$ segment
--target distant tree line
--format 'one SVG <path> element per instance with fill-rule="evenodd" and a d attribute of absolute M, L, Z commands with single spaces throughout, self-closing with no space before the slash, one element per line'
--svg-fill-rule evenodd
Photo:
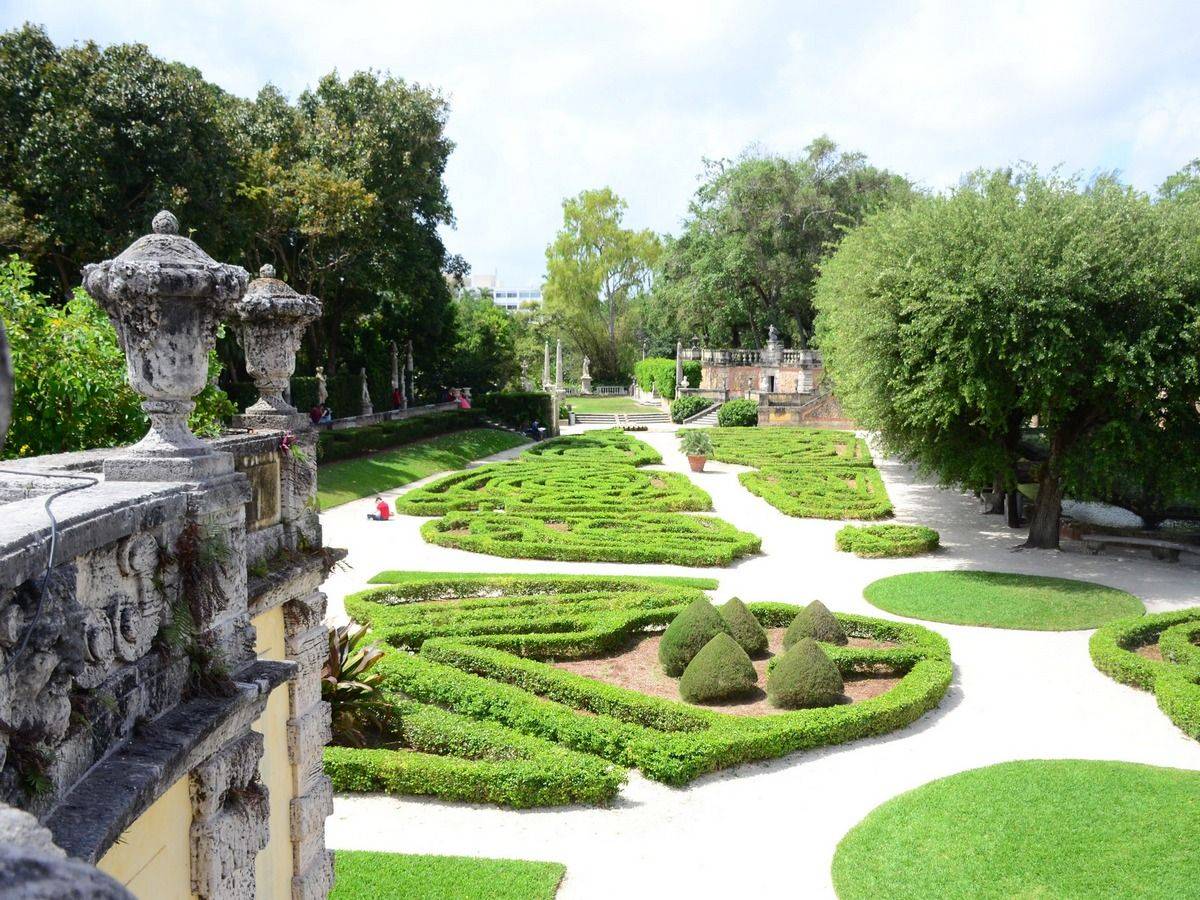
<path fill-rule="evenodd" d="M 215 258 L 244 265 L 253 274 L 267 261 L 299 292 L 317 294 L 325 302 L 325 317 L 309 331 L 298 368 L 305 373 L 322 364 L 328 373 L 388 365 L 388 342 L 412 340 L 418 351 L 418 369 L 427 386 L 455 381 L 448 357 L 461 338 L 448 275 L 461 278 L 468 270 L 461 258 L 448 256 L 437 229 L 454 221 L 443 177 L 453 144 L 444 134 L 448 105 L 437 91 L 378 73 L 329 74 L 293 102 L 269 84 L 252 100 L 234 96 L 205 80 L 196 69 L 156 58 L 144 45 L 56 47 L 41 27 L 26 25 L 0 35 L 0 249 L 32 264 L 34 288 L 62 305 L 72 296 L 81 265 L 113 256 L 146 231 L 155 211 L 170 208 L 193 237 Z M 225 337 L 218 348 L 230 376 L 244 369 L 237 343 Z"/>

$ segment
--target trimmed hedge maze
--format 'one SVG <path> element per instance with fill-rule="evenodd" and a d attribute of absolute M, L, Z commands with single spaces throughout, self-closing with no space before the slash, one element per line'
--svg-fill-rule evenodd
<path fill-rule="evenodd" d="M 752 717 L 731 715 L 645 695 L 558 669 L 545 661 L 583 658 L 615 651 L 640 634 L 663 627 L 714 583 L 688 579 L 575 576 L 504 576 L 383 573 L 391 583 L 347 597 L 347 611 L 391 648 L 380 665 L 386 690 L 400 705 L 402 721 L 419 713 L 417 729 L 402 724 L 396 749 L 329 748 L 325 764 L 338 790 L 386 790 L 523 806 L 578 802 L 603 803 L 616 795 L 628 767 L 667 784 L 678 785 L 727 766 L 884 733 L 903 727 L 938 705 L 952 678 L 949 646 L 939 635 L 919 626 L 851 615 L 837 616 L 848 634 L 897 644 L 884 648 L 821 645 L 844 676 L 885 667 L 903 675 L 899 683 L 885 694 L 859 703 Z M 794 619 L 799 607 L 778 603 L 753 603 L 747 607 L 764 627 L 783 627 Z"/>
<path fill-rule="evenodd" d="M 1191 737 L 1200 741 L 1200 606 L 1189 609 L 1122 619 L 1110 623 L 1099 629 L 1090 640 L 1090 655 L 1098 669 L 1118 681 L 1153 693 L 1160 708 L 1174 724 Z"/>
<path fill-rule="evenodd" d="M 753 467 L 758 471 L 742 473 L 738 478 L 746 488 L 785 513 L 792 516 L 834 519 L 878 519 L 892 515 L 892 504 L 865 442 L 849 432 L 787 427 L 755 428 L 721 428 L 708 430 L 714 445 L 713 459 Z"/>
<path fill-rule="evenodd" d="M 712 509 L 711 497 L 681 474 L 638 468 L 662 460 L 652 447 L 614 429 L 555 439 L 535 445 L 515 461 L 493 464 L 451 475 L 397 498 L 396 512 L 427 516 L 443 516 L 422 526 L 422 534 L 429 543 L 499 556 L 556 560 L 667 563 L 698 566 L 723 565 L 760 549 L 761 538 L 738 530 L 721 519 L 679 513 Z"/>

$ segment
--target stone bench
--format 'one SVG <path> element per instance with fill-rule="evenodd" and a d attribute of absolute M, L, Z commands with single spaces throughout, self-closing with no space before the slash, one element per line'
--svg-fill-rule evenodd
<path fill-rule="evenodd" d="M 1086 534 L 1081 536 L 1080 540 L 1092 555 L 1098 555 L 1106 545 L 1137 547 L 1149 548 L 1155 559 L 1177 562 L 1181 552 L 1189 552 L 1200 553 L 1200 547 L 1178 543 L 1162 539 L 1131 536 L 1099 534 Z"/>

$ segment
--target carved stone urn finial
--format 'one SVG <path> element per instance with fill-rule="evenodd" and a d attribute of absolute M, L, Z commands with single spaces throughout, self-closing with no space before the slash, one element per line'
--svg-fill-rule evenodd
<path fill-rule="evenodd" d="M 276 276 L 274 266 L 265 264 L 234 310 L 237 335 L 245 354 L 247 371 L 254 381 L 260 398 L 234 421 L 240 427 L 302 428 L 309 424 L 308 416 L 298 412 L 283 396 L 295 368 L 295 358 L 306 326 L 321 315 L 323 305 L 315 296 L 299 294 Z"/>
<path fill-rule="evenodd" d="M 83 268 L 83 284 L 112 320 L 127 361 L 127 376 L 134 390 L 144 398 L 142 407 L 150 419 L 150 431 L 124 454 L 105 460 L 104 471 L 108 480 L 199 480 L 232 471 L 232 457 L 214 451 L 190 432 L 187 419 L 194 406 L 193 399 L 207 384 L 208 354 L 215 345 L 218 326 L 245 292 L 248 276 L 242 267 L 216 262 L 189 238 L 179 235 L 179 220 L 166 210 L 153 217 L 153 232 L 138 239 L 116 258 Z"/>

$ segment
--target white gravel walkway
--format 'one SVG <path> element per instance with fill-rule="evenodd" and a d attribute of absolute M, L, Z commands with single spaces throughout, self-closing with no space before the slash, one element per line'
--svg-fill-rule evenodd
<path fill-rule="evenodd" d="M 338 797 L 326 829 L 332 848 L 557 860 L 568 866 L 560 898 L 603 898 L 748 896 L 783 890 L 790 897 L 831 897 L 830 863 L 839 838 L 880 802 L 936 778 L 999 761 L 1028 758 L 1116 759 L 1200 770 L 1200 744 L 1185 737 L 1158 711 L 1152 695 L 1119 685 L 1095 670 L 1086 651 L 1089 632 L 1051 633 L 994 630 L 932 623 L 951 643 L 956 677 L 941 707 L 907 729 L 877 738 L 733 768 L 676 790 L 633 774 L 616 807 L 522 811 L 375 795 Z M 345 616 L 340 599 L 383 568 L 468 572 L 706 573 L 721 580 L 713 599 L 803 602 L 819 598 L 834 610 L 889 617 L 861 598 L 866 583 L 893 573 L 926 569 L 971 568 L 1081 578 L 1132 591 L 1154 612 L 1200 604 L 1200 569 L 1148 560 L 1013 549 L 1022 539 L 997 516 L 981 516 L 973 498 L 928 484 L 901 464 L 878 460 L 899 520 L 938 528 L 945 548 L 935 555 L 904 560 L 862 560 L 833 550 L 833 535 L 842 523 L 789 518 L 741 487 L 735 475 L 742 467 L 710 462 L 706 473 L 690 476 L 712 494 L 716 514 L 763 537 L 763 553 L 723 569 L 513 560 L 426 545 L 418 535 L 422 519 L 400 517 L 386 524 L 366 521 L 370 498 L 322 514 L 326 544 L 349 548 L 352 569 L 335 573 L 326 584 L 332 619 Z M 673 432 L 653 431 L 636 435 L 661 451 L 666 469 L 688 472 Z"/>

